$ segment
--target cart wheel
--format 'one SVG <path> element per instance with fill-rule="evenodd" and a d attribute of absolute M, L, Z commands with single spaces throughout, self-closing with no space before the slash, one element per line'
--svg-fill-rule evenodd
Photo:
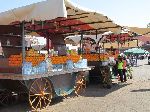
<path fill-rule="evenodd" d="M 50 104 L 52 97 L 52 89 L 51 84 L 49 80 L 45 78 L 42 78 L 34 80 L 29 89 L 29 102 L 32 108 L 35 110 L 44 108 Z"/>
<path fill-rule="evenodd" d="M 82 74 L 77 75 L 75 83 L 75 88 L 74 86 L 75 92 L 75 94 L 78 96 L 84 92 L 86 87 L 86 82 L 83 72 L 80 73 Z"/>
<path fill-rule="evenodd" d="M 3 106 L 8 106 L 14 104 L 15 104 L 16 100 L 16 93 L 15 95 L 12 91 L 6 90 L 2 91 L 0 93 L 0 104 Z"/>

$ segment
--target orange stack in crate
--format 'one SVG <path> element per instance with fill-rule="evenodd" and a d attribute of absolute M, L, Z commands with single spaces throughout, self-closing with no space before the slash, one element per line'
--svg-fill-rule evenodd
<path fill-rule="evenodd" d="M 79 55 L 71 55 L 67 57 L 69 58 L 68 59 L 72 60 L 75 64 L 76 63 L 80 60 L 81 56 Z"/>
<path fill-rule="evenodd" d="M 108 55 L 106 54 L 84 54 L 83 57 L 84 58 L 88 60 L 89 61 L 97 61 L 102 60 L 100 61 L 107 60 L 108 59 Z"/>
<path fill-rule="evenodd" d="M 41 62 L 45 60 L 45 55 L 43 55 L 39 54 L 36 50 L 32 49 L 30 49 L 30 50 L 26 52 L 26 59 L 25 57 L 26 62 L 32 62 L 32 65 L 35 66 L 39 64 Z"/>
<path fill-rule="evenodd" d="M 65 64 L 67 60 L 71 60 L 75 63 L 79 61 L 80 59 L 80 55 L 71 55 L 69 56 L 55 56 L 51 57 L 52 64 Z"/>
<path fill-rule="evenodd" d="M 25 60 L 27 62 L 31 62 L 33 66 L 35 66 L 39 64 L 41 62 L 45 60 L 45 55 L 38 54 L 38 52 L 32 49 L 28 50 L 30 51 L 26 51 L 26 55 Z M 11 55 L 9 58 L 9 65 L 12 66 L 22 66 L 22 54 L 18 55 Z"/>
<path fill-rule="evenodd" d="M 8 60 L 9 60 L 9 65 L 12 66 L 17 66 L 18 67 L 22 65 L 22 55 L 11 55 Z"/>

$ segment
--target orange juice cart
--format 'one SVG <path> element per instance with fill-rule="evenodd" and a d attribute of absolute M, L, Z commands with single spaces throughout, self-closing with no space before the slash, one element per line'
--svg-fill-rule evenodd
<path fill-rule="evenodd" d="M 13 103 L 15 98 L 23 95 L 23 97 L 27 96 L 30 106 L 35 110 L 48 106 L 52 98 L 59 96 L 65 96 L 73 92 L 77 95 L 81 94 L 86 85 L 86 72 L 91 70 L 91 67 L 87 66 L 87 60 L 82 58 L 80 61 L 80 56 L 76 54 L 67 56 L 66 53 L 66 46 L 64 42 L 64 38 L 68 35 L 72 35 L 81 34 L 82 38 L 84 31 L 88 34 L 93 33 L 99 34 L 106 31 L 110 31 L 109 27 L 115 30 L 121 29 L 118 25 L 113 23 L 108 17 L 98 13 L 94 12 L 88 12 L 87 10 L 83 10 L 75 6 L 67 0 L 48 0 L 41 2 L 37 3 L 0 13 L 0 91 L 0 104 L 5 105 Z M 27 34 L 33 36 L 37 35 L 35 36 L 39 39 L 42 35 L 46 40 L 46 47 L 39 46 L 37 40 L 31 44 L 36 45 L 35 49 L 25 38 Z M 97 62 L 97 56 L 94 55 L 92 59 L 93 62 Z M 47 51 L 47 53 L 42 55 L 43 50 Z M 82 55 L 84 58 L 88 58 L 90 57 Z M 81 50 L 81 52 L 83 48 L 83 44 Z M 101 60 L 101 56 L 97 55 L 99 56 Z M 39 48 L 43 48 L 42 50 Z"/>
<path fill-rule="evenodd" d="M 87 71 L 91 70 L 91 68 L 86 66 L 78 68 L 72 67 L 71 66 L 67 64 L 67 60 L 71 60 L 71 64 L 76 63 L 80 60 L 80 56 L 78 55 L 60 56 L 58 54 L 56 55 L 47 56 L 44 54 L 39 53 L 39 51 L 35 50 L 31 47 L 27 47 L 23 45 L 24 40 L 21 36 L 21 29 L 20 27 L 16 27 L 9 25 L 5 26 L 1 26 L 1 28 L 5 28 L 8 30 L 2 31 L 0 33 L 1 33 L 0 38 L 2 53 L 0 59 L 0 104 L 4 105 L 8 105 L 14 102 L 16 97 L 23 96 L 23 97 L 27 96 L 30 105 L 35 111 L 39 108 L 41 109 L 46 106 L 50 103 L 52 98 L 54 98 L 58 96 L 64 96 L 64 97 L 73 92 L 75 92 L 76 95 L 80 95 L 85 87 L 86 87 L 86 83 L 84 75 L 85 71 Z M 23 52 L 22 48 L 24 48 L 25 52 Z M 54 43 L 55 48 L 57 47 Z"/>
<path fill-rule="evenodd" d="M 81 56 L 84 56 L 82 57 L 88 60 L 88 66 L 96 66 L 90 71 L 89 72 L 89 82 L 95 84 L 99 84 L 97 83 L 104 84 L 106 81 L 105 82 L 106 78 L 106 76 L 109 81 L 110 84 L 109 75 L 111 80 L 111 74 L 106 72 L 110 72 L 109 67 L 109 61 L 110 57 L 115 58 L 118 56 L 118 53 L 112 50 L 106 51 L 104 47 L 105 41 L 108 40 L 107 36 L 104 36 L 104 35 L 98 40 L 100 41 L 96 42 L 96 38 L 92 37 L 94 38 L 87 37 L 83 39 L 87 41 L 82 41 L 86 43 L 83 43 L 83 49 L 84 47 L 83 52 L 85 53 Z M 86 45 L 89 44 L 91 45 Z M 102 40 L 104 41 L 101 41 Z M 91 47 L 92 46 L 94 47 Z M 108 74 L 105 74 L 106 73 Z"/>

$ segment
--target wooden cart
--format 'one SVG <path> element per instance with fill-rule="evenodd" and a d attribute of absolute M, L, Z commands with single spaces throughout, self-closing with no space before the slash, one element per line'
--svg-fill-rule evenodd
<path fill-rule="evenodd" d="M 9 58 L 12 54 L 15 55 L 22 53 L 22 63 L 26 62 L 25 61 L 26 50 L 25 43 L 24 35 L 24 26 L 22 26 L 22 30 L 20 27 L 11 26 L 7 25 L 5 26 L 1 26 L 1 30 L 3 27 L 5 30 L 0 32 L 0 36 L 1 46 L 4 52 L 4 56 L 0 57 L 0 104 L 4 105 L 8 105 L 11 103 L 13 103 L 15 98 L 21 96 L 25 97 L 26 95 L 28 98 L 28 100 L 31 106 L 34 110 L 41 109 L 47 106 L 48 106 L 51 101 L 52 98 L 59 96 L 64 96 L 64 97 L 72 93 L 74 91 L 76 95 L 80 95 L 80 94 L 86 86 L 86 82 L 84 73 L 92 69 L 88 67 L 80 69 L 79 68 L 75 68 L 71 70 L 67 71 L 69 70 L 53 71 L 53 70 L 46 72 L 42 74 L 38 74 L 30 75 L 32 74 L 26 75 L 24 75 L 22 71 L 22 64 L 19 66 L 10 66 L 9 63 Z M 9 40 L 11 45 L 7 45 L 7 40 Z M 20 33 L 22 32 L 22 36 L 20 36 L 21 34 Z"/>
<path fill-rule="evenodd" d="M 66 70 L 60 71 L 54 71 L 56 72 L 51 71 L 45 74 L 39 75 L 24 75 L 20 74 L 4 73 L 0 73 L 0 83 L 1 89 L 0 100 L 0 104 L 5 105 L 7 105 L 14 101 L 14 98 L 19 95 L 26 95 L 28 96 L 28 100 L 30 104 L 30 105 L 34 110 L 41 109 L 49 105 L 51 101 L 52 98 L 59 96 L 66 96 L 71 93 L 74 92 L 75 92 L 76 95 L 79 95 L 86 87 L 86 83 L 84 75 L 85 70 L 86 71 L 90 70 L 92 69 L 88 67 L 88 68 L 77 69 L 77 68 L 70 71 L 64 71 Z"/>

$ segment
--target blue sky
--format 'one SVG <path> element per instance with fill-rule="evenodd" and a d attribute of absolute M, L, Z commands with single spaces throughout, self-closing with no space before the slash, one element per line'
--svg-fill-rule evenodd
<path fill-rule="evenodd" d="M 149 3 L 150 5 L 150 0 L 71 0 L 71 1 L 76 3 L 84 7 L 98 11 L 112 19 L 114 22 L 120 25 L 127 26 L 133 26 L 142 27 L 146 27 L 147 25 L 150 21 L 150 8 Z M 1 12 L 14 8 L 24 6 L 28 4 L 34 3 L 36 2 L 43 1 L 45 0 L 0 0 L 1 7 L 0 8 L 0 12 Z"/>

